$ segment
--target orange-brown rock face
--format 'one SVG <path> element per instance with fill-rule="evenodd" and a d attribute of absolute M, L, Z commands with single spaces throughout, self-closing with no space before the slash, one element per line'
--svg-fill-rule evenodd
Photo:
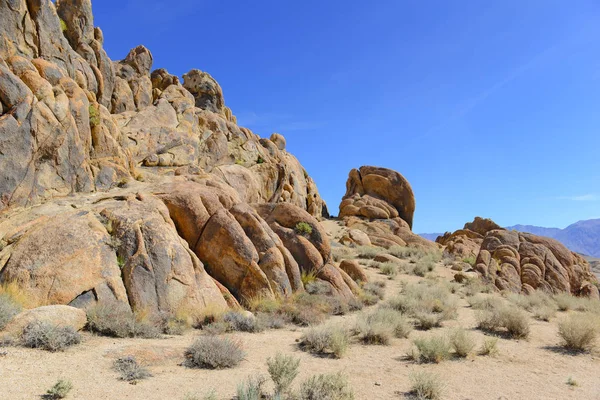
<path fill-rule="evenodd" d="M 351 170 L 346 184 L 347 191 L 341 202 L 339 217 L 344 220 L 349 231 L 343 239 L 343 243 L 360 245 L 366 243 L 388 248 L 395 245 L 419 247 L 429 249 L 437 249 L 436 245 L 414 234 L 411 230 L 415 206 L 415 199 L 410 184 L 400 173 L 388 169 L 368 166 L 364 166 L 357 169 Z M 357 233 L 356 231 L 362 232 L 366 237 Z"/>
<path fill-rule="evenodd" d="M 388 169 L 369 166 L 363 166 L 358 169 L 353 169 L 350 173 L 346 186 L 347 190 L 340 206 L 339 217 L 354 216 L 376 219 L 392 219 L 398 217 L 402 219 L 412 228 L 413 215 L 415 210 L 415 198 L 411 187 L 407 180 L 399 173 Z"/>
<path fill-rule="evenodd" d="M 102 31 L 94 25 L 91 0 L 0 1 L 0 282 L 15 281 L 39 304 L 70 304 L 80 308 L 93 303 L 119 301 L 150 312 L 166 312 L 182 307 L 200 308 L 238 304 L 229 294 L 241 301 L 257 296 L 286 296 L 303 289 L 299 271 L 313 269 L 342 296 L 352 297 L 355 284 L 345 273 L 330 264 L 331 253 L 317 220 L 328 213 L 314 182 L 294 156 L 286 151 L 286 139 L 278 133 L 264 139 L 240 125 L 226 104 L 221 87 L 209 73 L 194 69 L 180 78 L 160 69 L 152 71 L 153 55 L 144 45 L 133 48 L 122 61 L 112 62 L 104 51 Z M 297 235 L 290 221 L 310 223 L 314 228 L 310 236 Z"/>
<path fill-rule="evenodd" d="M 558 241 L 545 237 L 508 230 L 500 227 L 491 220 L 476 217 L 473 222 L 465 224 L 463 229 L 438 237 L 437 242 L 444 246 L 446 252 L 460 258 L 476 256 L 476 264 L 474 268 L 483 278 L 492 283 L 500 290 L 528 293 L 538 289 L 553 293 L 566 292 L 576 295 L 583 295 L 598 298 L 597 278 L 591 273 L 589 264 L 580 256 L 570 251 Z"/>

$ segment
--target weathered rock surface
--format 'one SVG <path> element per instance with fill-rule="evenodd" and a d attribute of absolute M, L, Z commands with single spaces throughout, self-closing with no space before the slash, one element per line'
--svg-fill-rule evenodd
<path fill-rule="evenodd" d="M 360 265 L 357 260 L 342 260 L 340 263 L 340 269 L 348 274 L 354 281 L 359 282 L 368 282 L 368 277 L 366 273 Z"/>
<path fill-rule="evenodd" d="M 238 124 L 226 104 L 220 85 L 206 72 L 192 70 L 181 79 L 162 69 L 152 71 L 153 56 L 145 46 L 134 47 L 122 61 L 112 62 L 104 52 L 102 31 L 94 25 L 91 0 L 0 1 L 0 240 L 0 281 L 15 281 L 39 304 L 70 304 L 80 308 L 98 302 L 121 301 L 135 309 L 161 313 L 182 307 L 233 306 L 253 296 L 285 296 L 304 289 L 300 277 L 301 268 L 315 268 L 342 296 L 351 297 L 355 284 L 345 273 L 329 263 L 331 257 L 328 243 L 319 238 L 318 218 L 328 213 L 315 184 L 295 157 L 286 151 L 286 139 L 278 133 L 265 140 Z M 315 227 L 312 239 L 290 236 L 276 203 L 294 218 L 310 221 Z M 257 211 L 265 203 L 273 204 L 271 223 Z"/>
<path fill-rule="evenodd" d="M 399 173 L 388 169 L 369 166 L 363 166 L 358 169 L 353 169 L 350 173 L 346 186 L 347 190 L 340 206 L 339 217 L 354 216 L 363 217 L 371 219 L 391 219 L 399 217 L 411 228 L 415 209 L 415 198 L 411 187 L 407 180 Z"/>
<path fill-rule="evenodd" d="M 552 293 L 565 292 L 592 297 L 598 297 L 597 280 L 591 271 L 588 263 L 579 255 L 570 251 L 558 241 L 545 237 L 503 229 L 490 220 L 477 217 L 473 222 L 465 224 L 465 228 L 452 233 L 447 233 L 436 241 L 445 246 L 445 251 L 458 257 L 476 256 L 476 264 L 474 268 L 484 279 L 492 283 L 499 289 L 520 293 L 530 293 L 538 289 Z"/>

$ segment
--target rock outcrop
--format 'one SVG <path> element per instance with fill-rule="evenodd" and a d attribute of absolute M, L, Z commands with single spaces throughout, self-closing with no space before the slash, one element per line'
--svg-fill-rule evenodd
<path fill-rule="evenodd" d="M 415 198 L 409 183 L 401 174 L 392 170 L 378 167 L 363 166 L 358 169 L 351 170 L 346 184 L 347 191 L 339 207 L 340 211 L 339 216 L 344 222 L 348 230 L 341 239 L 341 244 L 352 245 L 374 245 L 388 248 L 392 246 L 409 246 L 427 249 L 437 249 L 436 245 L 415 234 L 411 230 L 415 208 Z"/>
<path fill-rule="evenodd" d="M 598 298 L 597 280 L 591 271 L 588 262 L 579 255 L 570 251 L 558 241 L 547 237 L 507 230 L 500 227 L 491 220 L 477 217 L 473 222 L 465 224 L 464 229 L 438 237 L 437 242 L 445 246 L 446 252 L 458 257 L 476 256 L 474 269 L 486 280 L 501 290 L 507 290 L 518 293 L 530 293 L 536 290 L 543 290 L 552 293 L 567 292 L 572 294 Z"/>
<path fill-rule="evenodd" d="M 220 85 L 208 73 L 193 69 L 180 79 L 164 69 L 153 70 L 153 54 L 142 45 L 132 49 L 122 61 L 112 62 L 104 51 L 102 30 L 94 25 L 91 0 L 0 1 L 0 233 L 0 282 L 15 281 L 38 305 L 70 305 L 81 308 L 94 303 L 123 302 L 135 309 L 159 313 L 186 307 L 226 306 L 257 296 L 288 296 L 303 289 L 300 272 L 313 270 L 339 295 L 351 299 L 357 286 L 348 275 L 331 263 L 330 249 L 317 220 L 328 213 L 315 184 L 296 158 L 286 151 L 286 139 L 278 133 L 264 139 L 238 124 L 226 104 Z M 312 225 L 312 234 L 306 236 L 295 231 L 298 221 Z"/>

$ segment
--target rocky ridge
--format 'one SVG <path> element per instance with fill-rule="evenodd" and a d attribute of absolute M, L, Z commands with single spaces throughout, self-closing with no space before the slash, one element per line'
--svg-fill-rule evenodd
<path fill-rule="evenodd" d="M 301 271 L 316 271 L 317 277 L 330 285 L 332 292 L 350 299 L 357 286 L 349 276 L 332 263 L 329 245 L 317 221 L 327 212 L 316 186 L 296 158 L 287 152 L 285 137 L 275 133 L 267 140 L 240 126 L 225 103 L 221 86 L 207 73 L 193 68 L 182 80 L 163 69 L 152 70 L 152 53 L 142 45 L 133 49 L 122 61 L 112 62 L 104 51 L 102 30 L 94 25 L 90 0 L 27 1 L 13 0 L 0 2 L 0 169 L 4 172 L 0 187 L 0 282 L 17 282 L 38 305 L 69 304 L 77 307 L 115 301 L 127 303 L 135 310 L 166 312 L 182 307 L 202 308 L 211 305 L 232 305 L 256 296 L 287 296 L 302 289 Z M 300 221 L 312 227 L 309 233 L 294 228 Z"/>

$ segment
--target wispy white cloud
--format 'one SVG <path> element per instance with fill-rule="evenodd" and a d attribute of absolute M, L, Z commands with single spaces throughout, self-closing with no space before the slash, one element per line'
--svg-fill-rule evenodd
<path fill-rule="evenodd" d="M 586 195 L 566 196 L 560 196 L 556 198 L 560 200 L 579 201 L 598 201 L 600 200 L 600 196 L 596 194 L 584 194 Z"/>

